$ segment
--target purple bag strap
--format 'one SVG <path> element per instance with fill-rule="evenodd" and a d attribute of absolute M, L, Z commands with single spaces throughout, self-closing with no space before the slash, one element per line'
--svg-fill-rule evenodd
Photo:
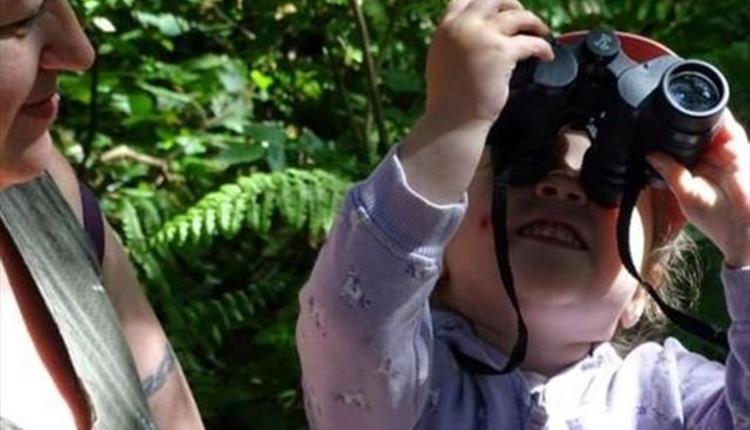
<path fill-rule="evenodd" d="M 94 247 L 100 266 L 103 264 L 104 251 L 105 245 L 103 220 L 101 211 L 97 200 L 92 190 L 83 182 L 79 181 L 79 186 L 81 198 L 83 213 L 84 228 Z"/>

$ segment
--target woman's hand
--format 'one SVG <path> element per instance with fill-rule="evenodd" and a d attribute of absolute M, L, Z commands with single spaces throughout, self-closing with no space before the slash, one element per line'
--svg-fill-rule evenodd
<path fill-rule="evenodd" d="M 517 0 L 453 0 L 448 7 L 444 18 L 434 34 L 428 53 L 427 66 L 427 99 L 425 114 L 414 126 L 401 149 L 400 155 L 409 185 L 424 197 L 435 203 L 451 203 L 460 199 L 472 178 L 485 145 L 487 133 L 507 102 L 510 78 L 517 62 L 534 56 L 544 60 L 552 60 L 554 56 L 552 47 L 543 37 L 549 33 L 549 28 L 533 13 L 525 10 Z"/>
<path fill-rule="evenodd" d="M 676 197 L 687 220 L 711 240 L 722 252 L 727 266 L 736 268 L 750 265 L 750 146 L 746 132 L 736 121 L 730 111 L 726 110 L 722 118 L 723 126 L 714 138 L 703 156 L 695 166 L 688 169 L 666 154 L 660 153 L 651 153 L 647 158 L 650 164 L 661 174 Z"/>

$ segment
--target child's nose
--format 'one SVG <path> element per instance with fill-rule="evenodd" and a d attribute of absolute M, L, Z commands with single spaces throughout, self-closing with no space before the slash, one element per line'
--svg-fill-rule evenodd
<path fill-rule="evenodd" d="M 534 189 L 536 196 L 542 198 L 549 198 L 558 199 L 577 206 L 583 206 L 587 204 L 587 197 L 583 189 L 577 176 L 572 172 L 559 169 L 550 172 L 537 182 Z"/>

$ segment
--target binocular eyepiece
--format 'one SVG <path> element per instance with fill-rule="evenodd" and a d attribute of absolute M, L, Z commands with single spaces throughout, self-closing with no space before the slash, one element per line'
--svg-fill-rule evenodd
<path fill-rule="evenodd" d="M 624 188 L 634 173 L 643 174 L 658 180 L 656 173 L 648 171 L 644 156 L 654 150 L 665 151 L 686 166 L 694 165 L 706 146 L 729 99 L 729 87 L 722 73 L 712 65 L 698 60 L 686 60 L 670 55 L 663 55 L 640 64 L 626 55 L 615 32 L 607 29 L 596 29 L 587 33 L 584 39 L 577 43 L 565 44 L 553 39 L 551 43 L 555 52 L 555 61 L 547 62 L 532 59 L 519 63 L 510 82 L 510 95 L 507 105 L 489 133 L 486 144 L 491 144 L 496 171 L 505 164 L 513 167 L 510 183 L 515 185 L 534 182 L 557 165 L 556 135 L 563 126 L 586 129 L 593 143 L 585 155 L 580 175 L 585 192 L 598 204 L 607 207 L 618 206 Z"/>

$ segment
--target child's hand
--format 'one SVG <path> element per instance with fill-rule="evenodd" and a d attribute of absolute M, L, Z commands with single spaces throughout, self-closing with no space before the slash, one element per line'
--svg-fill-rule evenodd
<path fill-rule="evenodd" d="M 750 265 L 750 146 L 746 132 L 735 120 L 728 109 L 722 117 L 723 127 L 713 140 L 698 164 L 689 170 L 667 155 L 660 153 L 653 153 L 647 157 L 649 162 L 663 177 L 678 200 L 683 213 L 690 222 L 716 244 L 723 254 L 726 264 L 731 267 L 741 267 Z"/>
<path fill-rule="evenodd" d="M 508 98 L 510 76 L 517 62 L 534 56 L 544 60 L 552 60 L 554 56 L 551 46 L 543 37 L 550 31 L 546 24 L 532 12 L 525 10 L 517 0 L 453 0 L 449 5 L 444 18 L 433 36 L 427 58 L 427 114 L 438 112 L 450 122 L 484 120 L 491 124 L 498 117 Z"/>
<path fill-rule="evenodd" d="M 427 103 L 425 113 L 405 140 L 400 155 L 409 185 L 424 197 L 435 203 L 453 203 L 463 195 L 473 176 L 485 145 L 486 136 L 508 99 L 510 77 L 517 62 L 535 56 L 544 60 L 552 60 L 554 56 L 551 45 L 541 37 L 549 33 L 549 28 L 534 14 L 525 10 L 517 0 L 452 0 L 432 40 L 427 59 Z"/>

